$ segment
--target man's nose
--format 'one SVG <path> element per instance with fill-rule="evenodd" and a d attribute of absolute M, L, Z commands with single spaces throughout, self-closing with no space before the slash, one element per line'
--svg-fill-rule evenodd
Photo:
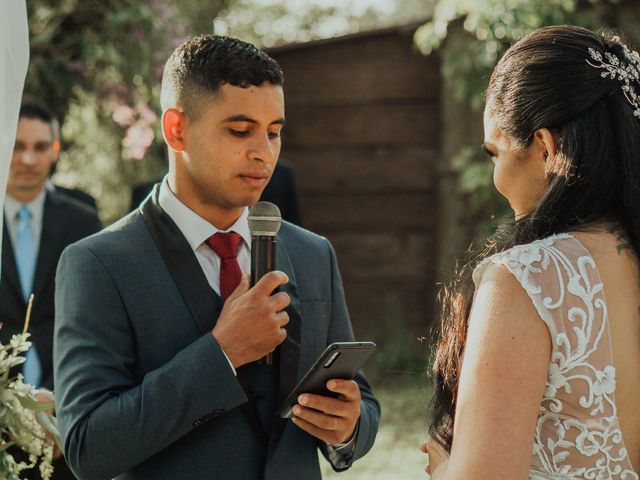
<path fill-rule="evenodd" d="M 274 163 L 277 159 L 277 146 L 269 139 L 269 134 L 257 136 L 249 154 L 252 159 L 261 161 L 267 163 Z"/>
<path fill-rule="evenodd" d="M 32 151 L 28 150 L 21 152 L 19 159 L 22 164 L 31 166 L 32 165 L 36 165 L 38 160 L 38 157 L 36 153 Z"/>

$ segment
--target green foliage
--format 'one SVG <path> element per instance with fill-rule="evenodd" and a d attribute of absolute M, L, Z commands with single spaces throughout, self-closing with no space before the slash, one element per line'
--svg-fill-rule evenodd
<path fill-rule="evenodd" d="M 164 168 L 164 161 L 148 161 L 154 156 L 158 159 L 163 159 L 163 145 L 156 141 L 146 152 L 145 161 L 133 160 L 127 153 L 128 147 L 124 146 L 122 138 L 127 138 L 125 130 L 113 120 L 107 106 L 103 105 L 95 93 L 78 90 L 71 102 L 62 133 L 64 138 L 72 139 L 71 147 L 61 154 L 61 158 L 56 173 L 56 181 L 63 184 L 76 186 L 90 193 L 98 199 L 102 220 L 108 222 L 116 219 L 128 210 L 130 198 L 129 187 L 136 183 L 160 176 Z M 155 120 L 153 127 L 148 127 L 157 140 L 162 138 Z"/>
<path fill-rule="evenodd" d="M 374 0 L 354 2 L 339 0 L 309 0 L 302 2 L 295 0 L 234 0 L 214 21 L 215 33 L 235 36 L 264 47 L 269 47 L 296 42 L 300 42 L 378 28 L 388 24 L 397 24 L 424 18 L 430 11 L 432 1 L 418 0 Z"/>
<path fill-rule="evenodd" d="M 428 54 L 441 47 L 447 39 L 446 48 L 441 51 L 443 58 L 443 73 L 453 88 L 456 98 L 462 101 L 468 101 L 478 109 L 482 104 L 482 96 L 491 71 L 497 60 L 512 43 L 531 31 L 542 26 L 562 24 L 575 24 L 595 29 L 602 27 L 602 12 L 595 8 L 584 8 L 585 4 L 575 0 L 441 0 L 436 3 L 433 19 L 420 28 L 415 35 L 415 42 L 423 53 Z M 620 0 L 590 0 L 590 4 L 612 8 L 618 4 Z M 451 38 L 447 37 L 454 25 L 461 25 L 467 35 Z"/>
<path fill-rule="evenodd" d="M 53 181 L 69 187 L 81 187 L 96 197 L 102 220 L 108 224 L 127 211 L 131 185 L 161 176 L 166 170 L 165 150 L 159 126 L 159 88 L 163 65 L 173 49 L 186 38 L 198 34 L 212 32 L 215 19 L 216 33 L 232 34 L 261 45 L 297 41 L 378 26 L 384 20 L 393 21 L 424 12 L 423 0 L 380 0 L 375 6 L 338 0 L 328 7 L 312 2 L 261 0 L 105 0 L 98 2 L 75 0 L 30 0 L 28 7 L 30 30 L 31 56 L 25 91 L 45 101 L 63 123 L 63 150 Z"/>
<path fill-rule="evenodd" d="M 82 2 L 78 0 L 34 0 L 29 3 L 30 44 L 31 52 L 29 72 L 25 90 L 41 97 L 61 116 L 66 114 L 69 99 L 74 97 L 74 88 L 89 91 L 98 91 L 100 95 L 105 97 L 130 90 L 136 75 L 143 79 L 137 84 L 146 86 L 153 85 L 155 60 L 153 51 L 164 44 L 157 28 L 159 17 L 143 2 L 116 0 L 100 2 Z"/>
<path fill-rule="evenodd" d="M 400 328 L 401 323 L 392 328 L 387 328 L 387 334 L 381 337 L 373 336 L 374 340 L 379 347 L 365 368 L 365 373 L 373 382 L 387 384 L 391 382 L 400 383 L 410 381 L 417 378 L 424 379 L 426 374 L 430 352 L 425 341 L 411 334 L 408 330 Z"/>
<path fill-rule="evenodd" d="M 199 1 L 195 0 L 106 0 L 99 2 L 84 2 L 80 0 L 31 0 L 28 5 L 29 15 L 31 56 L 25 91 L 45 101 L 63 123 L 63 150 L 54 180 L 66 186 L 79 186 L 96 197 L 103 221 L 109 223 L 127 211 L 130 188 L 135 183 L 159 176 L 166 170 L 165 154 L 158 123 L 160 80 L 164 63 L 175 46 L 194 33 L 211 31 L 211 22 L 219 10 L 226 5 L 226 0 Z"/>

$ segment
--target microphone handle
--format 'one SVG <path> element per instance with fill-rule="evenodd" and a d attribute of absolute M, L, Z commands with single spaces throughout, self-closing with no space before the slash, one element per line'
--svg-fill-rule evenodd
<path fill-rule="evenodd" d="M 276 241 L 274 236 L 262 236 L 252 236 L 251 249 L 251 286 L 253 286 L 268 272 L 275 270 L 276 256 Z M 273 365 L 273 353 L 269 352 L 262 360 L 268 365 Z"/>

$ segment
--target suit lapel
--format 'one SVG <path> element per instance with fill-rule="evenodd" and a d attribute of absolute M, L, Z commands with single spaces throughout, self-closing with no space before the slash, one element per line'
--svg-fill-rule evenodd
<path fill-rule="evenodd" d="M 18 275 L 13 246 L 12 244 L 7 225 L 7 219 L 5 215 L 3 229 L 2 258 L 2 270 L 1 272 L 2 278 L 14 291 L 16 298 L 18 298 L 20 303 L 24 303 Z"/>
<path fill-rule="evenodd" d="M 287 327 L 287 337 L 279 348 L 279 390 L 275 416 L 270 434 L 267 456 L 267 462 L 270 460 L 281 438 L 287 420 L 280 418 L 276 411 L 296 384 L 300 359 L 301 341 L 301 326 L 300 306 L 294 269 L 285 247 L 277 235 L 276 260 L 276 268 L 286 273 L 289 279 L 288 283 L 278 289 L 287 293 L 292 301 L 287 309 L 289 316 L 289 323 Z"/>
<path fill-rule="evenodd" d="M 151 194 L 141 205 L 142 216 L 167 266 L 176 286 L 189 310 L 199 327 L 200 331 L 204 334 L 212 330 L 223 306 L 223 301 L 210 286 L 203 271 L 186 239 L 177 226 L 161 207 L 158 202 L 159 189 L 160 185 L 156 184 Z M 241 407 L 260 439 L 266 444 L 267 438 L 260 421 L 259 414 L 248 383 L 248 378 L 244 369 L 240 367 L 237 371 L 238 379 L 248 399 Z"/>
<path fill-rule="evenodd" d="M 36 297 L 40 296 L 45 289 L 53 283 L 53 277 L 61 251 L 68 220 L 68 212 L 58 200 L 55 193 L 47 192 L 45 199 L 43 215 L 42 229 L 39 241 L 39 245 L 33 289 Z"/>
<path fill-rule="evenodd" d="M 211 330 L 222 309 L 223 303 L 220 297 L 211 289 L 201 268 L 187 241 L 179 229 L 158 203 L 159 185 L 156 185 L 152 193 L 141 206 L 142 215 L 181 295 L 203 334 Z M 276 257 L 276 268 L 286 273 L 290 283 L 280 288 L 290 296 L 291 304 L 287 309 L 290 319 L 287 329 L 287 338 L 279 348 L 279 379 L 278 406 L 295 386 L 300 357 L 301 325 L 300 309 L 294 270 L 286 250 L 278 238 Z M 259 419 L 243 369 L 239 368 L 238 373 L 239 380 L 250 400 L 242 408 L 261 438 L 265 438 Z M 278 417 L 274 421 L 268 440 L 267 462 L 273 453 L 281 437 L 286 421 Z"/>
<path fill-rule="evenodd" d="M 141 205 L 143 218 L 167 266 L 176 286 L 196 323 L 203 334 L 211 331 L 222 309 L 223 303 L 221 299 L 210 286 L 194 253 L 183 234 L 169 216 L 160 206 L 158 202 L 159 185 L 155 185 L 152 195 Z"/>

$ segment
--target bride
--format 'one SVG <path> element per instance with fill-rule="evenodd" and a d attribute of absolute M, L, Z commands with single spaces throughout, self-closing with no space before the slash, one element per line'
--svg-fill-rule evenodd
<path fill-rule="evenodd" d="M 443 322 L 434 365 L 436 389 L 431 437 L 421 448 L 429 454 L 432 480 L 604 479 L 639 479 L 640 457 L 640 57 L 617 38 L 577 27 L 560 26 L 539 29 L 513 45 L 494 69 L 486 95 L 484 150 L 494 164 L 494 183 L 499 192 L 508 199 L 516 220 L 498 230 L 477 260 L 462 268 L 445 296 Z"/>

